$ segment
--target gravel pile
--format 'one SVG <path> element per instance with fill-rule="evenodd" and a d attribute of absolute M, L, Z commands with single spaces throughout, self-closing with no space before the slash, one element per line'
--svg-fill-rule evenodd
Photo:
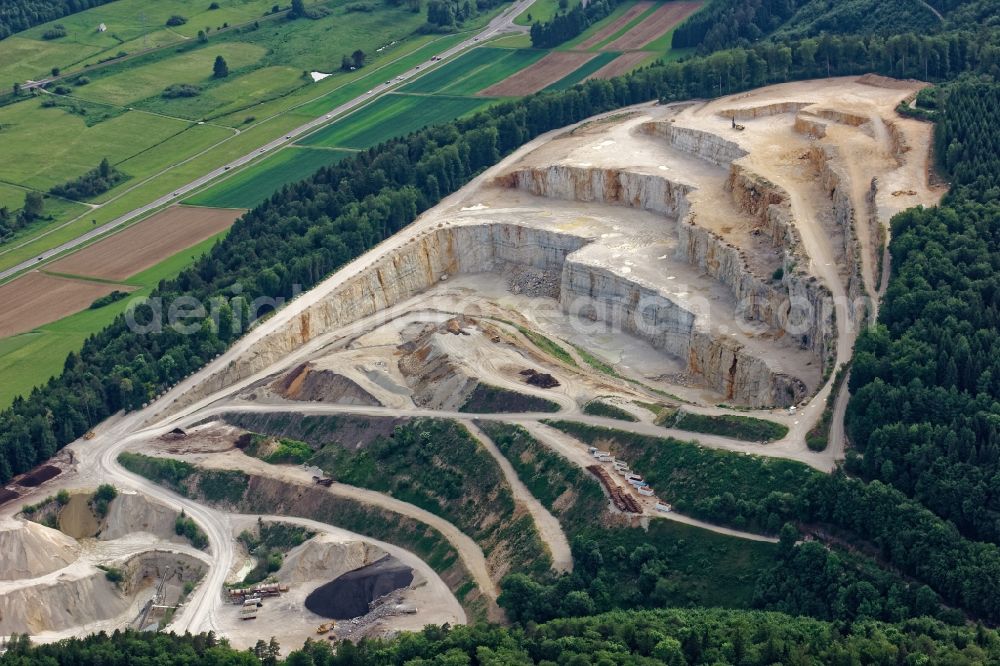
<path fill-rule="evenodd" d="M 547 271 L 510 264 L 508 264 L 503 273 L 507 283 L 508 290 L 515 294 L 533 297 L 540 297 L 559 298 L 561 274 L 555 271 Z"/>

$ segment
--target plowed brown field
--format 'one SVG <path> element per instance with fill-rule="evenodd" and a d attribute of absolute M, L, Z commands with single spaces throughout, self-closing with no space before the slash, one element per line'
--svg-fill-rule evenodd
<path fill-rule="evenodd" d="M 596 53 L 574 52 L 560 52 L 556 51 L 549 54 L 529 67 L 478 93 L 481 96 L 493 97 L 520 96 L 534 93 L 561 79 L 594 57 Z"/>
<path fill-rule="evenodd" d="M 701 6 L 702 2 L 689 2 L 681 1 L 666 3 L 652 14 L 619 38 L 606 45 L 602 50 L 613 51 L 624 51 L 638 49 L 664 34 L 696 11 Z"/>
<path fill-rule="evenodd" d="M 598 44 L 616 33 L 636 17 L 647 11 L 652 6 L 653 2 L 639 2 L 628 10 L 627 12 L 610 24 L 575 47 L 582 50 L 590 48 Z"/>
<path fill-rule="evenodd" d="M 157 263 L 228 228 L 244 211 L 240 209 L 224 209 L 174 206 L 105 239 L 99 241 L 52 264 L 48 269 L 54 272 L 113 280 L 123 280 Z"/>
<path fill-rule="evenodd" d="M 116 290 L 126 291 L 130 289 L 117 285 L 62 278 L 32 271 L 0 287 L 0 338 L 26 332 L 38 327 L 87 308 L 97 298 Z"/>
<path fill-rule="evenodd" d="M 587 80 L 596 78 L 599 79 L 607 79 L 624 74 L 630 71 L 639 64 L 651 57 L 651 53 L 644 51 L 634 51 L 623 54 L 589 76 Z"/>

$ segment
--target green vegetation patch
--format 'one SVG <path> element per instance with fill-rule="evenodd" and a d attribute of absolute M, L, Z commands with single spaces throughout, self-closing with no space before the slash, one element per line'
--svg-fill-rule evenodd
<path fill-rule="evenodd" d="M 515 18 L 514 23 L 518 25 L 528 26 L 535 22 L 542 21 L 549 21 L 558 13 L 562 12 L 569 8 L 578 5 L 580 0 L 569 0 L 565 8 L 561 7 L 561 0 L 536 0 L 527 9 Z"/>
<path fill-rule="evenodd" d="M 209 543 L 207 535 L 194 520 L 187 516 L 183 509 L 175 521 L 175 534 L 186 537 L 193 547 L 203 550 L 207 548 Z"/>
<path fill-rule="evenodd" d="M 464 97 L 417 96 L 392 93 L 383 96 L 343 119 L 298 141 L 302 145 L 363 149 L 376 145 L 390 138 L 406 135 L 427 126 L 447 121 L 468 114 L 489 104 L 488 100 Z"/>
<path fill-rule="evenodd" d="M 44 190 L 77 177 L 90 170 L 105 157 L 114 166 L 188 129 L 191 123 L 135 112 L 125 112 L 92 124 L 88 123 L 87 116 L 81 116 L 63 108 L 46 108 L 39 99 L 31 99 L 0 108 L 0 124 L 5 128 L 2 132 L 3 158 L 0 162 L 0 179 L 34 189 Z M 46 137 L 40 142 L 37 137 Z"/>
<path fill-rule="evenodd" d="M 118 66 L 119 71 L 99 76 L 91 75 L 91 83 L 76 90 L 75 95 L 91 101 L 123 106 L 148 98 L 162 99 L 161 94 L 167 86 L 177 83 L 200 85 L 209 83 L 213 77 L 213 64 L 217 56 L 222 56 L 232 71 L 254 64 L 266 54 L 266 50 L 259 45 L 224 41 L 208 47 L 186 51 L 182 53 L 165 52 L 141 62 Z"/>
<path fill-rule="evenodd" d="M 602 52 L 572 72 L 545 88 L 546 91 L 563 90 L 583 81 L 583 80 L 614 60 L 621 54 L 617 52 Z"/>
<path fill-rule="evenodd" d="M 739 415 L 702 415 L 683 410 L 678 410 L 673 413 L 666 413 L 657 419 L 657 423 L 665 427 L 732 438 L 752 442 L 768 442 L 780 439 L 787 435 L 788 429 L 786 425 L 763 419 Z"/>
<path fill-rule="evenodd" d="M 533 344 L 547 354 L 573 367 L 577 367 L 577 363 L 569 353 L 560 345 L 544 335 L 530 329 L 515 324 L 518 331 L 527 338 Z"/>
<path fill-rule="evenodd" d="M 283 438 L 276 438 L 258 434 L 251 434 L 246 437 L 248 441 L 243 449 L 246 454 L 259 458 L 265 462 L 273 464 L 302 464 L 312 457 L 314 451 L 304 442 Z"/>
<path fill-rule="evenodd" d="M 604 417 L 631 422 L 635 422 L 639 419 L 626 410 L 620 407 L 598 399 L 595 399 L 588 402 L 583 408 L 583 413 L 594 416 Z"/>
<path fill-rule="evenodd" d="M 74 97 L 65 97 L 58 95 L 52 95 L 42 99 L 40 104 L 41 108 L 57 108 L 82 118 L 88 128 L 124 114 L 128 110 L 121 107 L 98 103 Z"/>
<path fill-rule="evenodd" d="M 545 51 L 528 49 L 509 49 L 486 47 L 479 47 L 405 85 L 401 90 L 405 92 L 462 95 L 471 95 L 503 80 L 539 60 L 545 55 Z"/>
<path fill-rule="evenodd" d="M 302 526 L 283 522 L 264 521 L 258 517 L 255 529 L 241 531 L 238 539 L 244 546 L 249 554 L 256 558 L 257 564 L 246 575 L 242 581 L 242 585 L 251 585 L 263 581 L 271 574 L 276 572 L 281 568 L 285 554 L 314 536 L 315 532 Z"/>
<path fill-rule="evenodd" d="M 491 413 L 557 412 L 561 409 L 557 403 L 533 395 L 525 394 L 490 385 L 480 382 L 466 401 L 460 408 L 459 412 L 484 414 Z"/>
<path fill-rule="evenodd" d="M 554 421 L 551 425 L 590 445 L 612 452 L 616 457 L 625 460 L 655 488 L 658 496 L 675 506 L 679 512 L 742 529 L 748 529 L 777 534 L 803 486 L 819 473 L 801 463 L 780 459 L 746 455 L 701 447 L 695 443 L 666 438 L 658 438 L 566 421 Z"/>
<path fill-rule="evenodd" d="M 187 462 L 166 458 L 153 457 L 131 452 L 121 452 L 118 457 L 118 462 L 128 470 L 161 484 L 184 496 L 200 495 L 209 501 L 234 503 L 238 502 L 246 488 L 248 477 L 242 472 L 231 470 L 223 470 L 201 469 Z"/>
<path fill-rule="evenodd" d="M 143 454 L 133 453 L 125 451 L 119 454 L 117 460 L 124 468 L 167 487 L 183 495 L 187 495 L 187 489 L 184 483 L 195 471 L 195 465 L 174 459 L 152 457 Z"/>
<path fill-rule="evenodd" d="M 321 168 L 335 163 L 352 153 L 340 150 L 289 147 L 283 150 L 188 199 L 186 204 L 227 208 L 252 208 L 286 185 L 308 177 Z"/>
<path fill-rule="evenodd" d="M 529 514 L 515 518 L 515 504 L 513 494 L 495 460 L 466 429 L 454 421 L 435 419 L 417 419 L 396 427 L 389 437 L 379 438 L 361 450 L 352 451 L 337 445 L 327 445 L 312 460 L 337 481 L 382 492 L 422 508 L 451 522 L 479 543 L 488 556 L 495 551 L 505 560 L 509 560 L 513 569 L 540 575 L 548 571 L 551 562 Z"/>
<path fill-rule="evenodd" d="M 539 621 L 562 615 L 580 615 L 620 607 L 697 604 L 750 607 L 754 592 L 754 582 L 774 565 L 774 545 L 743 540 L 664 520 L 653 520 L 647 530 L 626 527 L 626 520 L 608 511 L 608 499 L 594 476 L 547 447 L 520 426 L 490 421 L 476 423 L 493 440 L 531 492 L 556 516 L 572 543 L 575 565 L 575 573 L 552 583 L 535 582 L 516 574 L 503 580 L 501 602 L 511 616 L 522 621 Z"/>

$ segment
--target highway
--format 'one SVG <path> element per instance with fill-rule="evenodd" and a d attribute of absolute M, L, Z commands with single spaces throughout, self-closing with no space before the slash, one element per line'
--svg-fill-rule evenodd
<path fill-rule="evenodd" d="M 426 72 L 430 66 L 437 65 L 494 37 L 507 33 L 522 32 L 526 29 L 513 23 L 514 19 L 535 0 L 520 0 L 493 19 L 482 31 L 449 49 L 436 55 L 437 60 L 426 60 L 391 80 L 385 82 L 341 105 L 236 159 L 205 174 L 147 204 L 128 212 L 73 239 L 43 252 L 35 257 L 0 272 L 0 282 L 43 264 L 47 261 L 62 255 L 153 211 L 178 201 L 186 195 L 223 176 L 259 158 L 293 142 L 299 138 L 365 104 L 379 96 Z"/>

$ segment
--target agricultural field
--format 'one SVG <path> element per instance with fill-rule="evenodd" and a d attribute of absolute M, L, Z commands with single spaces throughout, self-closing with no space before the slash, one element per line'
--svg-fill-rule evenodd
<path fill-rule="evenodd" d="M 0 286 L 0 301 L 5 306 L 0 314 L 0 336 L 5 337 L 24 333 L 85 308 L 94 300 L 121 287 L 110 283 L 66 278 L 39 272 L 32 272 L 13 283 Z"/>
<path fill-rule="evenodd" d="M 516 17 L 514 22 L 519 25 L 529 26 L 534 22 L 551 20 L 555 15 L 561 11 L 559 5 L 559 0 L 536 0 L 529 8 Z M 567 4 L 567 9 L 571 9 L 575 5 L 579 4 L 579 0 L 572 0 Z"/>
<path fill-rule="evenodd" d="M 390 93 L 346 117 L 344 120 L 314 132 L 298 142 L 301 145 L 361 149 L 376 145 L 390 138 L 403 135 L 428 125 L 453 119 L 472 112 L 491 103 L 480 98 L 413 95 Z"/>
<path fill-rule="evenodd" d="M 188 204 L 206 206 L 252 208 L 267 198 L 274 192 L 285 185 L 306 178 L 322 167 L 330 165 L 351 154 L 347 151 L 332 149 L 317 149 L 294 146 L 282 150 L 259 163 L 234 175 L 187 200 Z"/>
<path fill-rule="evenodd" d="M 618 6 L 612 14 L 602 21 L 597 23 L 589 28 L 584 33 L 560 46 L 561 50 L 591 50 L 611 39 L 622 31 L 626 30 L 649 12 L 654 10 L 656 6 L 652 1 L 645 0 L 638 2 L 627 2 Z"/>
<path fill-rule="evenodd" d="M 138 60 L 113 68 L 120 71 L 113 73 L 111 67 L 99 76 L 92 77 L 92 82 L 75 90 L 72 96 L 95 102 L 119 106 L 132 105 L 149 97 L 158 97 L 167 86 L 176 83 L 202 85 L 212 82 L 213 62 L 217 56 L 223 56 L 231 72 L 250 67 L 262 59 L 267 49 L 257 45 L 238 42 L 222 42 L 208 47 L 177 54 L 160 54 L 150 62 L 140 64 Z"/>
<path fill-rule="evenodd" d="M 485 78 L 475 79 L 487 86 L 479 92 L 483 96 L 503 97 L 525 95 L 544 90 L 562 90 L 592 78 L 610 78 L 627 73 L 659 58 L 670 59 L 677 56 L 671 49 L 671 39 L 674 28 L 701 7 L 701 2 L 674 1 L 662 2 L 641 0 L 623 3 L 607 17 L 591 26 L 580 35 L 559 46 L 547 55 L 527 62 L 516 72 L 494 83 L 486 83 Z M 484 71 L 496 71 L 503 67 L 503 61 L 498 61 L 490 70 L 484 53 L 479 61 L 468 60 L 462 68 L 456 61 L 448 72 L 441 71 L 434 82 L 428 81 L 420 92 L 447 91 L 444 82 L 460 77 L 468 71 L 473 78 L 478 67 Z M 502 46 L 511 49 L 531 45 L 524 35 L 504 38 L 494 43 L 494 47 Z M 546 7 L 545 2 L 538 2 L 531 9 Z M 537 20 L 542 17 L 536 13 L 532 16 Z"/>
<path fill-rule="evenodd" d="M 52 323 L 41 324 L 29 332 L 0 339 L 0 375 L 4 380 L 0 385 L 0 409 L 6 408 L 17 395 L 26 394 L 31 388 L 42 384 L 62 370 L 66 357 L 70 352 L 79 350 L 86 338 L 110 323 L 125 310 L 130 299 L 147 297 L 160 280 L 174 277 L 197 257 L 208 251 L 224 232 L 178 252 L 155 265 L 126 279 L 125 284 L 88 282 L 101 288 L 92 299 L 78 299 L 84 309 L 96 297 L 115 289 L 130 290 L 129 299 L 120 300 L 99 309 L 85 309 L 51 322 L 51 311 L 46 318 Z M 20 290 L 22 277 L 0 288 L 5 289 L 16 286 Z M 75 305 L 73 310 L 79 310 L 80 305 Z M 76 284 L 83 281 L 71 280 Z"/>
<path fill-rule="evenodd" d="M 599 72 L 603 70 L 613 61 L 619 58 L 620 53 L 614 52 L 601 52 L 567 75 L 555 82 L 545 88 L 545 90 L 563 90 L 594 76 Z"/>
<path fill-rule="evenodd" d="M 642 49 L 659 50 L 659 46 L 651 46 L 656 42 L 667 35 L 684 20 L 700 8 L 701 2 L 688 2 L 679 1 L 663 3 L 655 11 L 643 16 L 619 36 L 602 45 L 604 49 L 620 51 Z"/>
<path fill-rule="evenodd" d="M 0 79 L 7 81 L 35 79 L 48 75 L 52 67 L 79 69 L 123 52 L 129 53 L 183 42 L 195 37 L 200 30 L 210 26 L 213 30 L 225 24 L 236 25 L 263 17 L 274 4 L 272 0 L 218 0 L 219 10 L 208 10 L 209 3 L 201 0 L 162 0 L 153 4 L 143 0 L 118 0 L 114 2 L 42 24 L 0 42 Z M 67 35 L 61 39 L 45 40 L 41 36 L 57 24 L 65 27 Z M 168 29 L 164 23 L 173 15 L 185 16 L 189 22 Z M 102 33 L 96 29 L 103 22 L 108 30 Z"/>
<path fill-rule="evenodd" d="M 7 183 L 44 191 L 55 185 L 70 180 L 95 167 L 104 157 L 116 165 L 189 130 L 199 134 L 204 128 L 189 122 L 137 112 L 128 111 L 94 124 L 88 124 L 86 117 L 62 108 L 43 108 L 42 100 L 35 98 L 0 108 L 0 133 L 3 137 L 0 147 L 0 180 Z M 221 138 L 232 132 L 214 128 Z M 144 175 L 139 173 L 130 173 L 131 177 Z"/>
<path fill-rule="evenodd" d="M 471 51 L 423 76 L 402 88 L 404 92 L 435 94 L 466 95 L 473 95 L 501 81 L 541 59 L 547 53 L 543 50 L 525 49 L 507 49 L 488 47 L 481 47 Z"/>
<path fill-rule="evenodd" d="M 583 52 L 562 52 L 556 51 L 550 53 L 529 67 L 484 90 L 480 94 L 484 96 L 503 97 L 527 95 L 544 89 L 570 75 L 593 58 L 595 54 Z"/>
<path fill-rule="evenodd" d="M 228 229 L 245 210 L 179 206 L 168 208 L 146 219 L 47 266 L 46 271 L 113 281 L 121 281 L 152 266 L 192 245 Z"/>

